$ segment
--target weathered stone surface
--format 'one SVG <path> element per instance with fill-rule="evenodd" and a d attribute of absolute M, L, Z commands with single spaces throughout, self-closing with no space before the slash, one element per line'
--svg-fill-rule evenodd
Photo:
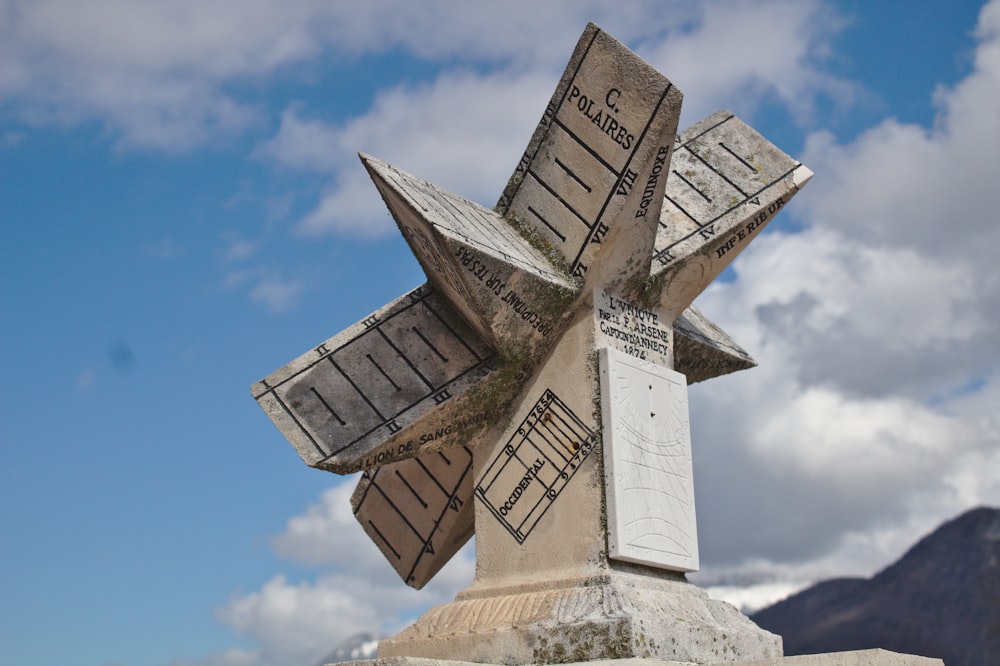
<path fill-rule="evenodd" d="M 562 663 L 600 659 L 620 659 L 632 657 L 651 657 L 683 662 L 705 663 L 781 656 L 781 638 L 762 631 L 730 605 L 709 598 L 701 589 L 680 579 L 652 579 L 645 575 L 615 571 L 593 578 L 549 581 L 526 589 L 513 587 L 501 593 L 474 597 L 472 591 L 460 594 L 455 602 L 431 609 L 409 628 L 379 644 L 379 657 L 411 656 L 444 659 L 457 655 L 479 663 L 528 664 Z"/>
<path fill-rule="evenodd" d="M 683 94 L 658 72 L 592 23 L 585 29 L 526 150 L 497 205 L 497 211 L 534 232 L 575 276 L 585 278 L 589 284 L 615 285 L 645 279 L 648 270 L 649 252 L 656 230 L 658 207 L 661 203 Z"/>
<path fill-rule="evenodd" d="M 608 525 L 608 557 L 615 559 L 680 571 L 697 571 L 699 562 L 686 382 L 683 374 L 644 361 L 610 348 L 600 349 L 601 392 L 604 433 L 603 443 Z"/>
<path fill-rule="evenodd" d="M 459 657 L 479 662 L 531 663 L 633 656 L 702 661 L 780 657 L 780 638 L 761 630 L 727 604 L 711 600 L 676 572 L 697 569 L 685 384 L 754 365 L 748 354 L 689 304 L 805 181 L 808 172 L 729 114 L 701 122 L 678 143 L 680 166 L 671 162 L 681 95 L 671 82 L 592 24 L 586 29 L 538 127 L 494 213 L 366 155 L 361 159 L 429 278 L 429 285 L 392 303 L 253 387 L 255 396 L 309 464 L 340 472 L 366 469 L 353 500 L 356 516 L 406 582 L 419 588 L 469 536 L 468 509 L 472 506 L 477 544 L 476 581 L 453 602 L 431 610 L 400 635 L 381 643 L 381 656 Z M 471 471 L 448 466 L 429 471 L 435 454 L 471 453 Z M 676 364 L 691 369 L 688 379 L 670 369 Z"/>
<path fill-rule="evenodd" d="M 356 518 L 403 580 L 416 589 L 422 588 L 437 572 L 471 537 L 474 531 L 472 503 L 472 453 L 467 447 L 459 447 L 378 467 L 363 474 L 352 496 L 351 502 Z"/>
<path fill-rule="evenodd" d="M 945 666 L 940 659 L 901 654 L 880 649 L 786 657 L 740 662 L 742 666 Z M 474 662 L 451 661 L 447 659 L 435 659 L 415 657 L 387 657 L 373 660 L 346 662 L 348 666 L 468 666 Z M 585 662 L 587 666 L 684 666 L 691 663 L 651 658 L 621 658 L 619 659 L 602 659 Z M 733 661 L 725 661 L 706 662 L 704 666 L 729 666 Z M 583 666 L 583 662 L 575 662 L 566 666 Z"/>
<path fill-rule="evenodd" d="M 688 128 L 680 135 L 671 165 L 656 241 L 652 275 L 671 286 L 659 292 L 660 304 L 676 317 L 703 291 L 811 178 L 813 172 L 785 154 L 730 112 L 720 111 Z"/>
<path fill-rule="evenodd" d="M 673 323 L 674 356 L 674 369 L 684 374 L 690 384 L 737 371 L 755 367 L 756 363 L 749 354 L 716 325 L 707 319 L 697 308 L 691 305 Z"/>
<path fill-rule="evenodd" d="M 417 459 L 398 462 L 365 473 L 359 483 L 351 502 L 358 520 L 405 582 L 419 590 L 473 534 L 473 484 L 464 464 L 430 465 Z M 689 382 L 706 378 L 753 365 L 748 355 L 691 306 L 674 325 L 675 345 L 681 350 L 676 353 L 675 364 L 695 367 L 700 374 L 686 376 Z M 366 490 L 370 480 L 398 472 L 406 479 L 427 477 L 424 468 L 432 469 L 437 482 L 433 484 L 448 493 L 450 507 L 456 507 L 459 511 L 446 511 L 431 533 L 422 532 L 410 526 L 425 524 L 428 509 L 420 499 L 404 483 L 386 484 L 375 494 Z M 563 462 L 571 474 L 593 445 L 588 441 L 588 448 L 570 451 L 572 446 L 558 445 L 549 457 L 568 456 Z M 545 442 L 563 440 L 562 417 L 551 425 L 542 423 L 541 434 L 534 437 L 546 452 Z M 495 485 L 486 480 L 480 484 L 483 499 L 493 507 L 494 514 L 498 515 L 509 495 L 490 502 L 497 492 Z M 467 460 L 465 448 L 426 456 L 434 461 Z M 442 433 L 426 433 L 424 437 L 431 439 L 449 434 L 447 426 Z M 515 534 L 523 532 L 525 526 L 519 523 L 513 526 Z M 696 351 L 684 352 L 689 347 L 676 344 L 683 341 Z M 429 496 L 440 499 L 431 487 Z M 494 470 L 497 477 L 501 470 L 499 466 Z"/>
<path fill-rule="evenodd" d="M 594 295 L 594 320 L 597 327 L 597 346 L 612 348 L 634 357 L 668 368 L 673 365 L 673 341 L 671 320 L 663 317 L 661 312 L 647 308 L 629 299 L 621 298 L 598 287 Z"/>
<path fill-rule="evenodd" d="M 559 319 L 575 296 L 576 286 L 520 235 L 497 213 L 445 191 L 372 157 L 362 156 L 363 161 L 404 235 L 431 281 L 493 347 L 531 357 L 535 348 L 557 333 Z"/>
<path fill-rule="evenodd" d="M 903 654 L 880 649 L 865 650 L 784 657 L 780 659 L 758 660 L 747 662 L 740 666 L 944 666 L 944 662 L 939 659 Z"/>
<path fill-rule="evenodd" d="M 450 303 L 433 290 L 423 286 L 403 296 L 306 353 L 252 386 L 251 393 L 307 464 L 343 474 L 420 454 L 424 449 L 437 450 L 482 427 L 492 414 L 470 390 L 497 370 L 497 355 L 454 309 Z M 448 429 L 448 435 L 427 440 L 427 435 Z"/>

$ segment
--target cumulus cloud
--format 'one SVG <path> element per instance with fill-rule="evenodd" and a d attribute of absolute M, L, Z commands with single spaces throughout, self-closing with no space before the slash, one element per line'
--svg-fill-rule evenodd
<path fill-rule="evenodd" d="M 368 113 L 336 125 L 304 117 L 296 107 L 285 110 L 278 134 L 258 148 L 256 154 L 286 167 L 330 172 L 334 177 L 315 209 L 304 217 L 298 229 L 308 235 L 336 232 L 360 235 L 381 235 L 394 227 L 367 174 L 356 158 L 358 151 L 371 154 L 471 199 L 493 205 L 524 148 L 508 138 L 514 136 L 529 138 L 551 92 L 552 79 L 535 74 L 515 76 L 504 74 L 483 76 L 464 71 L 444 74 L 431 83 L 399 86 L 380 93 Z"/>
<path fill-rule="evenodd" d="M 721 108 L 751 111 L 764 101 L 778 102 L 803 123 L 811 119 L 818 98 L 825 97 L 847 103 L 859 94 L 857 87 L 826 72 L 822 66 L 829 53 L 830 41 L 845 23 L 819 1 L 763 1 L 742 3 L 705 3 L 692 30 L 689 24 L 670 30 L 666 36 L 637 44 L 638 51 L 685 92 L 682 128 Z"/>
<path fill-rule="evenodd" d="M 301 219 L 299 230 L 308 235 L 329 233 L 374 236 L 386 233 L 393 227 L 365 172 L 353 157 L 358 152 L 367 152 L 472 200 L 491 206 L 507 181 L 550 96 L 552 86 L 579 34 L 560 31 L 562 55 L 557 61 L 537 57 L 530 69 L 519 66 L 516 58 L 490 75 L 462 68 L 446 68 L 432 81 L 416 84 L 403 83 L 380 93 L 365 114 L 333 123 L 309 116 L 299 103 L 284 110 L 277 133 L 258 147 L 254 154 L 283 167 L 329 173 L 332 177 L 315 208 Z M 822 72 L 819 66 L 827 44 L 837 27 L 819 3 L 771 1 L 739 6 L 706 3 L 694 6 L 679 3 L 653 34 L 647 24 L 622 25 L 616 37 L 637 42 L 639 52 L 664 71 L 687 93 L 684 118 L 691 123 L 723 106 L 733 106 L 737 99 L 745 110 L 773 97 L 805 116 L 818 95 L 844 96 L 850 85 Z M 483 43 L 463 49 L 458 45 L 482 27 L 472 19 L 457 40 L 444 42 L 473 57 L 490 52 Z M 513 40 L 537 55 L 541 44 L 554 44 L 555 35 L 530 41 L 519 31 Z M 499 28 L 491 27 L 490 34 L 500 34 Z M 652 13 L 665 15 L 661 7 Z"/>
<path fill-rule="evenodd" d="M 364 3 L 333 3 L 322 0 L 178 0 L 173 2 L 110 0 L 0 0 L 0 97 L 13 117 L 30 126 L 71 125 L 94 121 L 103 125 L 121 146 L 177 151 L 224 139 L 263 125 L 267 119 L 266 103 L 247 90 L 276 73 L 294 78 L 311 76 L 337 59 L 396 50 L 443 63 L 459 56 L 464 60 L 526 68 L 563 59 L 565 47 L 588 19 L 603 21 L 627 38 L 649 30 L 650 23 L 640 19 L 657 11 L 668 25 L 689 15 L 695 2 L 678 0 L 666 14 L 653 0 L 634 0 L 627 12 L 597 0 L 549 2 L 542 6 L 525 0 L 471 7 L 448 2 L 410 3 L 386 0 Z"/>
<path fill-rule="evenodd" d="M 932 92 L 939 113 L 930 128 L 888 119 L 847 142 L 825 131 L 810 135 L 803 160 L 818 174 L 787 212 L 800 223 L 797 233 L 768 230 L 734 264 L 734 279 L 712 285 L 698 305 L 758 358 L 759 368 L 692 387 L 691 405 L 703 583 L 764 584 L 733 599 L 753 606 L 821 577 L 872 573 L 942 520 L 976 504 L 1000 504 L 1000 427 L 999 318 L 1000 292 L 994 255 L 1000 241 L 991 194 L 998 169 L 1000 73 L 1000 1 L 982 9 L 973 70 L 957 85 Z M 488 72 L 446 66 L 431 81 L 397 84 L 379 94 L 367 112 L 351 119 L 329 118 L 299 103 L 284 108 L 276 134 L 259 143 L 255 156 L 282 168 L 326 174 L 329 180 L 315 207 L 299 223 L 300 233 L 382 234 L 392 225 L 353 153 L 370 152 L 467 197 L 491 203 L 507 177 L 548 96 L 578 27 L 539 40 L 535 22 L 518 33 L 516 12 L 488 17 L 498 23 L 492 32 L 462 9 L 419 31 L 426 17 L 403 10 L 387 13 L 383 42 L 443 60 L 462 50 L 493 65 Z M 218 617 L 256 642 L 255 649 L 211 657 L 220 663 L 289 663 L 329 649 L 362 622 L 393 628 L 423 607 L 448 599 L 472 576 L 468 553 L 454 561 L 418 596 L 401 584 L 349 515 L 349 483 L 329 491 L 271 542 L 276 553 L 322 571 L 313 581 L 278 575 L 256 592 L 232 598 Z M 659 29 L 609 17 L 606 27 L 632 43 L 686 91 L 688 109 L 701 116 L 739 96 L 745 106 L 775 102 L 805 120 L 823 95 L 850 101 L 855 88 L 824 73 L 822 61 L 837 22 L 818 2 L 753 2 L 752 11 L 716 3 L 682 3 Z M 374 27 L 363 9 L 338 48 L 360 50 Z M 531 69 L 518 50 L 530 42 L 541 44 L 539 66 Z M 240 279 L 250 284 L 261 276 L 245 272 Z M 509 45 L 495 35 L 512 35 Z"/>
<path fill-rule="evenodd" d="M 250 290 L 249 294 L 252 301 L 262 304 L 273 312 L 282 312 L 293 308 L 298 304 L 299 298 L 304 289 L 304 284 L 300 280 L 284 278 L 278 275 L 266 275 L 258 280 Z"/>
<path fill-rule="evenodd" d="M 258 590 L 234 597 L 217 612 L 217 617 L 237 633 L 251 639 L 255 645 L 252 649 L 234 650 L 214 655 L 195 663 L 205 666 L 276 666 L 293 663 L 315 663 L 345 639 L 360 632 L 394 633 L 411 621 L 428 606 L 451 600 L 457 592 L 471 582 L 474 566 L 470 546 L 458 553 L 422 591 L 418 592 L 404 585 L 352 516 L 349 500 L 356 479 L 352 477 L 325 492 L 319 500 L 302 514 L 289 519 L 284 531 L 273 538 L 272 545 L 277 553 L 290 560 L 323 567 L 315 580 L 292 581 L 284 574 L 276 575 Z"/>
<path fill-rule="evenodd" d="M 994 146 L 1000 141 L 1000 120 L 994 108 L 1000 89 L 1000 3 L 992 2 L 981 13 L 974 70 L 955 86 L 934 92 L 939 111 L 933 127 L 907 125 L 890 118 L 846 144 L 825 133 L 811 136 L 805 160 L 818 174 L 793 208 L 805 228 L 798 234 L 769 233 L 754 243 L 737 263 L 737 280 L 709 288 L 699 305 L 752 351 L 761 367 L 696 390 L 694 421 L 701 532 L 708 580 L 744 576 L 804 580 L 833 575 L 871 573 L 940 521 L 977 504 L 1000 504 L 995 464 L 1000 456 L 1000 433 L 994 407 L 998 402 L 998 272 L 992 255 L 1000 244 L 988 174 L 1000 167 Z"/>

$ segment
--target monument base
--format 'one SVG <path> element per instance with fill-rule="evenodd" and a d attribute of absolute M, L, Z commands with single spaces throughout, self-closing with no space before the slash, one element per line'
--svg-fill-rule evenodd
<path fill-rule="evenodd" d="M 740 662 L 740 666 L 944 666 L 943 660 L 904 654 L 878 649 L 866 650 L 773 658 Z M 380 658 L 373 660 L 347 662 L 341 666 L 473 666 L 470 662 L 423 658 L 401 657 Z M 601 660 L 572 664 L 568 666 L 691 666 L 686 662 L 669 661 L 647 658 L 631 658 L 615 660 Z M 731 666 L 731 661 L 707 663 L 703 666 Z"/>
<path fill-rule="evenodd" d="M 729 604 L 709 598 L 703 590 L 682 579 L 652 578 L 646 575 L 610 571 L 593 577 L 498 590 L 465 590 L 455 601 L 432 608 L 401 633 L 379 643 L 378 658 L 415 657 L 493 664 L 543 664 L 643 658 L 677 662 L 709 663 L 776 659 L 782 656 L 781 638 L 760 628 Z"/>

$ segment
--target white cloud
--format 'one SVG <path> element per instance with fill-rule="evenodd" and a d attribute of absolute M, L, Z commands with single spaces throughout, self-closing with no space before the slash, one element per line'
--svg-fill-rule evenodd
<path fill-rule="evenodd" d="M 366 114 L 336 123 L 309 116 L 299 103 L 284 109 L 278 134 L 258 147 L 255 154 L 285 167 L 330 173 L 332 178 L 314 210 L 305 216 L 298 229 L 307 234 L 336 233 L 375 236 L 388 232 L 393 227 L 365 172 L 353 157 L 359 152 L 369 153 L 472 200 L 491 206 L 507 181 L 550 96 L 553 85 L 576 38 L 566 34 L 561 60 L 550 66 L 548 59 L 528 70 L 516 65 L 486 75 L 466 69 L 446 69 L 431 82 L 399 85 L 380 93 Z M 710 2 L 675 13 L 652 35 L 649 26 L 622 26 L 626 34 L 614 33 L 620 38 L 638 40 L 641 52 L 670 76 L 686 92 L 685 115 L 689 123 L 740 98 L 747 111 L 770 95 L 806 114 L 817 94 L 843 93 L 850 86 L 820 72 L 817 62 L 838 23 L 829 20 L 818 2 L 793 3 L 771 0 L 737 8 Z M 479 54 L 490 47 L 480 45 L 463 53 Z M 551 44 L 555 38 L 549 34 L 539 42 Z M 490 34 L 502 34 L 498 27 L 491 25 Z M 746 57 L 748 49 L 755 54 L 753 60 Z"/>
<path fill-rule="evenodd" d="M 696 389 L 694 423 L 702 548 L 708 582 L 748 576 L 798 581 L 833 575 L 871 574 L 941 521 L 978 504 L 1000 504 L 1000 486 L 994 478 L 1000 456 L 1000 427 L 997 420 L 1000 323 L 999 275 L 994 256 L 1000 246 L 993 195 L 1000 127 L 994 104 L 1000 93 L 1000 3 L 994 1 L 983 10 L 974 70 L 953 88 L 937 90 L 938 117 L 930 129 L 889 119 L 844 145 L 825 133 L 812 137 L 805 160 L 818 174 L 793 207 L 805 229 L 799 234 L 769 233 L 757 240 L 738 261 L 736 281 L 711 286 L 698 304 L 758 357 L 761 367 Z"/>
<path fill-rule="evenodd" d="M 364 631 L 395 633 L 430 605 L 451 600 L 457 592 L 471 582 L 474 565 L 469 547 L 462 551 L 420 592 L 405 586 L 352 516 L 349 499 L 356 480 L 352 476 L 325 492 L 318 502 L 289 520 L 284 531 L 273 539 L 272 545 L 281 556 L 307 564 L 324 566 L 323 572 L 313 581 L 292 582 L 284 575 L 276 575 L 255 592 L 235 597 L 216 612 L 220 620 L 255 643 L 255 649 L 235 652 L 231 655 L 213 655 L 204 665 L 233 665 L 276 666 L 293 663 L 315 663 L 349 636 Z"/>
<path fill-rule="evenodd" d="M 1000 292 L 994 256 L 1000 244 L 992 200 L 1000 135 L 995 101 L 1000 95 L 1000 1 L 983 10 L 974 70 L 959 84 L 936 92 L 938 119 L 930 129 L 889 119 L 846 144 L 823 132 L 810 137 L 804 160 L 818 174 L 787 214 L 796 215 L 804 230 L 796 234 L 766 233 L 737 261 L 735 281 L 711 286 L 698 304 L 757 357 L 760 368 L 692 388 L 692 423 L 704 583 L 753 582 L 772 592 L 830 575 L 869 575 L 942 520 L 978 503 L 1000 504 L 999 350 Z M 353 153 L 367 151 L 468 197 L 490 203 L 504 183 L 546 99 L 566 51 L 561 43 L 548 71 L 530 70 L 518 59 L 510 70 L 485 75 L 450 68 L 428 83 L 397 86 L 380 94 L 366 115 L 344 121 L 325 120 L 299 104 L 285 108 L 277 135 L 259 146 L 257 156 L 283 166 L 330 174 L 328 190 L 300 227 L 307 233 L 381 234 L 392 225 Z M 277 553 L 324 570 L 314 581 L 297 582 L 278 575 L 257 592 L 232 599 L 219 617 L 257 642 L 258 649 L 233 656 L 272 664 L 330 649 L 356 625 L 334 620 L 342 615 L 385 627 L 449 596 L 471 576 L 471 561 L 459 557 L 419 595 L 404 587 L 350 517 L 348 483 L 328 492 L 272 541 Z M 825 41 L 836 26 L 817 3 L 761 2 L 747 15 L 727 4 L 689 5 L 660 33 L 633 23 L 625 31 L 687 93 L 688 105 L 708 112 L 737 94 L 775 101 L 806 117 L 819 95 L 853 95 L 851 86 L 822 74 Z M 476 55 L 510 59 L 512 51 L 479 28 L 436 42 L 418 29 L 424 18 L 402 10 L 385 24 L 386 41 L 440 56 L 459 43 Z M 362 14 L 344 48 L 359 48 L 372 27 Z"/>
<path fill-rule="evenodd" d="M 392 223 L 367 174 L 356 158 L 358 151 L 372 154 L 470 199 L 493 205 L 524 148 L 508 138 L 513 136 L 529 138 L 551 92 L 552 78 L 533 75 L 511 77 L 507 75 L 480 76 L 467 72 L 445 73 L 432 83 L 397 87 L 379 94 L 370 112 L 337 126 L 302 117 L 295 107 L 285 111 L 278 134 L 258 149 L 257 154 L 289 167 L 333 172 L 333 181 L 316 208 L 303 219 L 299 230 L 311 235 L 329 232 L 377 235 L 392 229 Z"/>
<path fill-rule="evenodd" d="M 721 108 L 730 108 L 744 116 L 766 100 L 777 101 L 803 122 L 811 118 L 817 96 L 826 96 L 847 104 L 858 94 L 856 87 L 825 72 L 821 65 L 828 54 L 830 40 L 843 25 L 843 21 L 819 1 L 766 0 L 740 3 L 705 3 L 695 29 L 674 30 L 652 42 L 640 42 L 639 51 L 685 93 L 682 127 L 691 124 Z"/>
<path fill-rule="evenodd" d="M 246 85 L 278 74 L 291 78 L 311 76 L 337 58 L 397 50 L 427 59 L 445 61 L 459 56 L 466 62 L 502 63 L 522 68 L 560 61 L 587 19 L 605 22 L 625 38 L 650 30 L 651 23 L 642 19 L 656 13 L 664 24 L 685 19 L 696 5 L 688 0 L 677 0 L 669 13 L 652 0 L 628 2 L 628 11 L 596 0 L 551 2 L 541 6 L 527 0 L 465 6 L 445 1 L 415 3 L 386 0 L 363 3 L 337 3 L 321 0 L 177 0 L 0 0 L 0 97 L 21 121 L 31 126 L 70 125 L 94 121 L 106 127 L 120 145 L 176 151 L 227 138 L 261 125 L 266 112 Z"/>
<path fill-rule="evenodd" d="M 252 301 L 262 304 L 273 312 L 284 312 L 297 306 L 301 295 L 304 289 L 304 285 L 300 280 L 284 278 L 278 275 L 266 275 L 258 280 L 254 286 L 250 289 L 249 294 Z"/>
<path fill-rule="evenodd" d="M 710 597 L 728 602 L 745 614 L 750 614 L 785 599 L 807 587 L 809 583 L 797 582 L 768 582 L 749 586 L 721 585 L 707 587 L 706 591 Z"/>

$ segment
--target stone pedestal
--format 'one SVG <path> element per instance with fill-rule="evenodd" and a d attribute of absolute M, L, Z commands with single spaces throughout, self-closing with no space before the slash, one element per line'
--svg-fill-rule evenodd
<path fill-rule="evenodd" d="M 781 657 L 739 662 L 743 666 L 945 666 L 941 659 L 902 654 L 879 649 L 785 657 Z M 441 659 L 402 657 L 380 658 L 373 660 L 346 662 L 346 666 L 472 666 L 471 662 L 453 661 Z M 689 662 L 682 662 L 648 658 L 623 658 L 591 661 L 586 662 L 586 666 L 689 666 Z M 731 666 L 732 661 L 715 661 L 705 663 L 705 666 Z M 581 662 L 572 662 L 570 666 L 582 666 Z M 509 666 L 517 662 L 503 662 Z"/>
<path fill-rule="evenodd" d="M 708 598 L 707 594 L 678 575 L 655 578 L 632 572 L 609 570 L 604 575 L 557 581 L 527 589 L 490 590 L 488 596 L 465 591 L 453 602 L 432 608 L 407 629 L 379 645 L 379 658 L 404 656 L 445 659 L 454 654 L 473 662 L 511 664 L 580 662 L 601 659 L 654 658 L 672 662 L 710 663 L 781 658 L 781 637 L 765 632 L 729 604 Z"/>

